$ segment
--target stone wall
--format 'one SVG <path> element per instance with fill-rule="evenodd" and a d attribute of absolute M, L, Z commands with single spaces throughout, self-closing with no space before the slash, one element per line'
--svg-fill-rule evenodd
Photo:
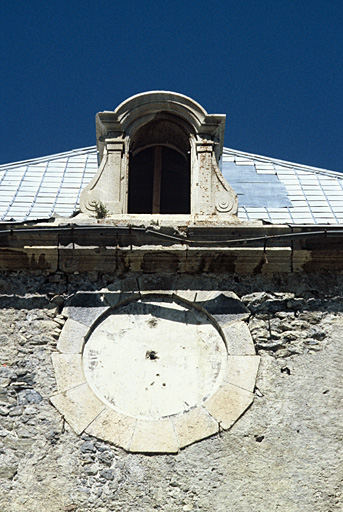
<path fill-rule="evenodd" d="M 231 290 L 239 296 L 251 313 L 247 321 L 261 361 L 253 405 L 230 430 L 189 446 L 175 455 L 145 455 L 131 454 L 87 435 L 77 436 L 49 401 L 56 388 L 51 358 L 65 320 L 62 311 L 69 298 L 78 290 L 99 290 L 110 285 L 116 276 L 96 274 L 42 274 L 9 273 L 0 275 L 1 305 L 0 417 L 0 510 L 4 512 L 24 512 L 153 511 L 218 511 L 251 512 L 281 511 L 328 512 L 343 509 L 342 397 L 343 353 L 342 276 L 320 275 L 308 277 L 304 275 L 237 277 L 232 276 L 210 277 L 190 276 L 189 282 L 196 282 L 195 288 Z"/>

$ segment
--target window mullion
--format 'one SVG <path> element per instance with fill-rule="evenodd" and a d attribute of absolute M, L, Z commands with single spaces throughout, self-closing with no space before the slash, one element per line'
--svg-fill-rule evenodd
<path fill-rule="evenodd" d="M 154 152 L 154 166 L 153 189 L 153 195 L 152 212 L 153 214 L 160 213 L 161 184 L 162 164 L 162 146 L 156 146 Z"/>

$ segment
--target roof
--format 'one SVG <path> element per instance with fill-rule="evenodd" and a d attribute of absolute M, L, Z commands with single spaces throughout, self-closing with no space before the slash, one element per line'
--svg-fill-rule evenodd
<path fill-rule="evenodd" d="M 239 202 L 238 217 L 243 220 L 254 220 L 261 219 L 274 224 L 343 224 L 343 173 L 308 166 L 224 148 L 222 170 L 224 176 L 237 193 Z"/>
<path fill-rule="evenodd" d="M 5 221 L 13 220 L 18 221 L 34 220 L 44 218 L 49 218 L 57 215 L 69 217 L 78 209 L 80 195 L 82 190 L 95 174 L 98 167 L 96 146 L 92 146 L 54 155 L 0 166 L 0 220 Z"/>
<path fill-rule="evenodd" d="M 273 224 L 343 224 L 343 173 L 336 172 L 247 153 L 231 149 L 224 148 L 221 164 L 223 175 L 237 193 L 239 202 L 238 216 L 241 220 L 254 221 L 260 219 Z M 58 215 L 69 218 L 78 208 L 81 191 L 93 177 L 98 167 L 97 147 L 93 146 L 49 156 L 0 166 L 0 221 L 5 222 L 14 221 L 18 222 L 48 218 Z"/>

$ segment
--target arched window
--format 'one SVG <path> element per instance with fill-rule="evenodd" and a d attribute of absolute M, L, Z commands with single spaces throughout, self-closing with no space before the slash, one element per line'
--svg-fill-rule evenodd
<path fill-rule="evenodd" d="M 131 143 L 129 171 L 128 212 L 134 214 L 150 213 L 161 214 L 190 214 L 190 154 L 189 137 L 177 119 L 172 119 L 166 114 L 159 114 L 156 119 L 142 126 L 137 132 Z"/>

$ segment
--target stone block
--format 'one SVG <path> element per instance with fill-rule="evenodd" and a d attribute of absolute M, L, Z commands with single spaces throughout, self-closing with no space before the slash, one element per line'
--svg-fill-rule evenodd
<path fill-rule="evenodd" d="M 180 448 L 184 447 L 192 443 L 210 436 L 218 432 L 218 424 L 210 415 L 207 410 L 202 407 L 197 407 L 181 415 L 173 416 L 172 419 Z"/>
<path fill-rule="evenodd" d="M 137 301 L 141 298 L 141 296 L 140 292 L 133 292 L 127 291 L 129 292 L 122 292 L 120 296 L 118 301 L 117 306 L 120 306 L 128 304 L 132 302 Z"/>
<path fill-rule="evenodd" d="M 292 254 L 292 262 L 293 272 L 302 273 L 307 268 L 311 268 L 312 256 L 312 251 L 294 248 L 294 250 Z"/>
<path fill-rule="evenodd" d="M 262 270 L 262 274 L 273 274 L 281 272 L 292 272 L 291 264 L 292 256 L 292 252 L 291 248 L 281 247 L 273 247 L 272 249 L 267 247 L 266 254 L 266 262 L 263 266 Z"/>
<path fill-rule="evenodd" d="M 196 295 L 196 291 L 194 290 L 185 290 L 179 289 L 175 291 L 174 294 L 176 298 L 180 298 L 185 301 L 189 303 L 193 303 L 195 301 Z"/>
<path fill-rule="evenodd" d="M 197 290 L 200 282 L 203 287 L 203 285 L 207 286 L 209 281 L 201 279 L 199 282 L 199 276 L 187 275 L 178 274 L 175 285 L 175 294 L 177 289 L 178 293 L 191 291 L 193 293 L 194 291 L 194 297 Z M 191 299 L 193 301 L 194 299 L 195 298 Z"/>
<path fill-rule="evenodd" d="M 135 300 L 139 300 L 141 296 L 140 293 L 138 281 L 136 278 L 128 278 L 123 280 L 117 281 L 109 285 L 108 289 L 105 289 L 101 292 L 104 297 L 104 300 L 113 307 L 120 306 Z"/>
<path fill-rule="evenodd" d="M 82 323 L 76 321 L 69 318 L 66 322 L 62 330 L 57 344 L 57 348 L 60 352 L 65 353 L 81 353 L 83 346 L 84 340 L 84 336 L 88 333 L 89 327 Z"/>
<path fill-rule="evenodd" d="M 142 272 L 143 259 L 144 259 L 145 252 L 141 250 L 141 247 L 135 247 L 133 246 L 131 251 L 122 251 L 118 252 L 118 263 L 116 271 L 119 273 L 123 273 L 129 270 L 134 273 Z"/>
<path fill-rule="evenodd" d="M 43 270 L 51 272 L 55 272 L 58 268 L 58 250 L 56 245 L 46 246 L 29 246 L 25 244 L 19 247 L 15 247 L 11 245 L 10 247 L 0 247 L 0 266 L 2 271 L 6 270 L 11 271 L 20 269 L 21 271 L 26 270 L 30 271 Z"/>
<path fill-rule="evenodd" d="M 197 290 L 196 297 L 196 303 L 200 304 L 198 305 L 203 305 L 205 302 L 210 301 L 215 298 L 218 294 L 218 292 L 217 291 L 209 290 Z"/>
<path fill-rule="evenodd" d="M 173 247 L 173 250 L 168 250 L 163 246 L 158 246 L 143 246 L 139 249 L 144 252 L 142 259 L 140 271 L 149 274 L 161 273 L 174 275 L 180 272 L 180 261 L 185 254 L 185 249 Z"/>
<path fill-rule="evenodd" d="M 112 307 L 115 307 L 127 304 L 128 303 L 135 300 L 139 300 L 141 296 L 139 292 L 123 292 L 119 290 L 118 292 L 101 292 L 104 297 L 104 301 Z"/>
<path fill-rule="evenodd" d="M 118 249 L 114 247 L 109 247 L 93 246 L 85 247 L 75 244 L 70 244 L 65 247 L 60 246 L 58 251 L 59 259 L 59 269 L 63 272 L 67 273 L 80 272 L 85 272 L 95 270 L 106 273 L 113 272 L 116 268 L 116 262 L 118 259 Z"/>
<path fill-rule="evenodd" d="M 235 320 L 242 320 L 248 318 L 250 315 L 248 308 L 244 305 L 237 295 L 232 292 L 214 292 L 209 299 L 207 299 L 202 303 L 202 307 L 210 314 L 212 315 L 220 327 Z M 197 303 L 198 301 L 198 295 L 197 297 Z"/>
<path fill-rule="evenodd" d="M 261 274 L 283 272 L 291 272 L 291 249 L 279 247 L 267 248 L 266 253 L 264 251 L 263 247 L 260 248 L 254 247 L 242 248 L 233 249 L 236 251 L 235 272 L 238 274 L 255 274 L 253 275 Z"/>
<path fill-rule="evenodd" d="M 56 394 L 49 399 L 59 412 L 64 416 L 66 420 L 77 434 L 81 434 L 85 429 L 98 415 L 106 406 L 95 396 L 86 383 L 80 385 L 65 392 Z"/>
<path fill-rule="evenodd" d="M 149 291 L 155 293 L 171 293 L 175 286 L 176 277 L 172 275 L 143 275 L 138 278 L 139 287 L 141 292 Z"/>
<path fill-rule="evenodd" d="M 233 385 L 225 383 L 223 383 L 217 390 L 204 404 L 207 410 L 220 425 L 221 428 L 226 429 L 230 428 L 251 404 L 253 400 L 253 393 Z"/>
<path fill-rule="evenodd" d="M 74 307 L 93 308 L 104 307 L 104 298 L 102 293 L 90 291 L 78 291 L 71 299 L 69 305 L 70 306 Z"/>
<path fill-rule="evenodd" d="M 131 452 L 149 453 L 177 453 L 179 449 L 179 445 L 176 436 L 171 419 L 154 420 L 137 420 L 137 421 L 132 439 L 130 449 Z"/>
<path fill-rule="evenodd" d="M 137 419 L 120 413 L 112 409 L 107 408 L 102 411 L 86 429 L 86 432 L 91 435 L 121 447 L 128 451 L 130 447 L 131 441 Z"/>
<path fill-rule="evenodd" d="M 133 277 L 129 277 L 121 281 L 121 291 L 126 293 L 130 292 L 131 293 L 135 293 L 139 295 L 139 291 L 140 289 L 137 279 Z"/>
<path fill-rule="evenodd" d="M 111 283 L 107 285 L 107 287 L 101 290 L 101 294 L 103 292 L 105 293 L 109 291 L 110 292 L 116 292 L 121 291 L 121 280 L 116 280 Z"/>
<path fill-rule="evenodd" d="M 52 353 L 52 359 L 54 368 L 58 391 L 62 392 L 81 384 L 85 382 L 85 379 L 82 367 L 82 358 L 81 354 L 69 354 Z"/>
<path fill-rule="evenodd" d="M 111 292 L 106 290 L 102 290 L 101 292 L 102 296 L 103 294 L 104 300 L 108 305 L 112 307 L 116 307 L 119 304 L 121 296 L 122 295 L 120 290 Z"/>
<path fill-rule="evenodd" d="M 260 356 L 228 356 L 228 361 L 226 375 L 224 379 L 227 383 L 231 384 L 252 392 L 254 391 L 255 383 L 260 360 Z"/>
<path fill-rule="evenodd" d="M 221 328 L 225 338 L 229 355 L 255 355 L 255 349 L 251 335 L 248 326 L 242 321 L 235 321 L 223 326 Z"/>
<path fill-rule="evenodd" d="M 110 306 L 107 305 L 99 307 L 95 307 L 69 306 L 63 310 L 63 314 L 68 316 L 68 318 L 84 324 L 89 327 L 106 311 L 108 310 Z"/>

